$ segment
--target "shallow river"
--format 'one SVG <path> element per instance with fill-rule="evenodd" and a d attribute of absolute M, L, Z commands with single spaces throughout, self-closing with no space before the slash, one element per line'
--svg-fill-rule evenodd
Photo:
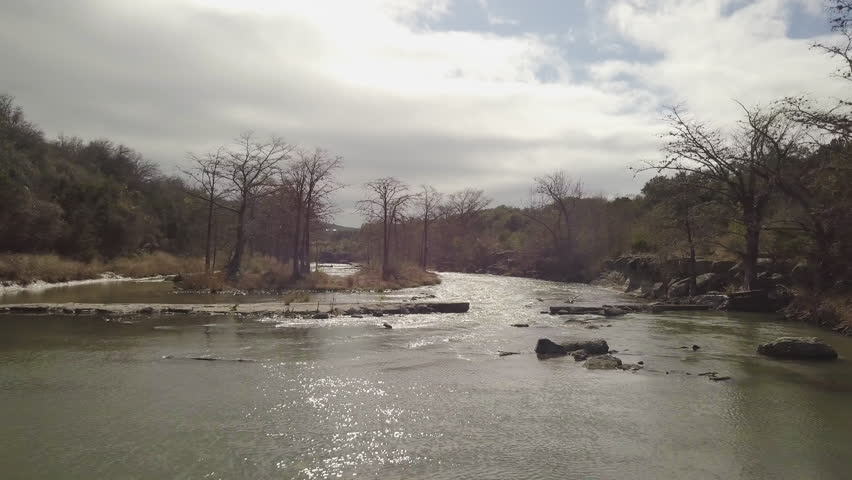
<path fill-rule="evenodd" d="M 395 328 L 385 331 L 374 318 L 310 320 L 169 316 L 122 319 L 95 317 L 0 316 L 0 477 L 5 479 L 178 478 L 298 478 L 468 479 L 663 478 L 849 478 L 852 462 L 852 339 L 763 316 L 725 313 L 634 315 L 582 323 L 538 312 L 577 294 L 581 305 L 634 300 L 596 287 L 481 275 L 443 274 L 443 285 L 396 292 L 390 298 L 434 294 L 440 300 L 470 300 L 472 309 L 466 314 L 385 317 Z M 531 351 L 540 336 L 555 339 L 603 337 L 626 363 L 644 361 L 648 368 L 637 373 L 586 370 L 570 357 L 540 360 Z M 829 364 L 780 361 L 755 356 L 756 344 L 784 335 L 818 335 L 836 347 L 842 359 Z M 87 285 L 62 294 L 87 301 L 104 301 Z M 148 289 L 175 301 L 162 284 L 127 284 L 122 289 Z M 733 379 L 715 383 L 696 374 L 710 370 Z M 201 355 L 256 362 L 202 361 L 180 358 Z M 523 354 L 498 358 L 498 350 L 517 351 Z M 530 322 L 531 328 L 510 328 L 516 322 Z M 697 343 L 700 350 L 680 349 Z"/>

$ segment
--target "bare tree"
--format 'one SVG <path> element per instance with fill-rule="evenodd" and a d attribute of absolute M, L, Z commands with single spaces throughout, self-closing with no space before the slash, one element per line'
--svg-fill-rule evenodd
<path fill-rule="evenodd" d="M 828 0 L 828 4 L 829 22 L 831 26 L 831 30 L 845 37 L 838 43 L 815 43 L 812 47 L 823 51 L 832 57 L 839 57 L 843 64 L 837 71 L 836 75 L 841 78 L 852 81 L 852 0 Z"/>
<path fill-rule="evenodd" d="M 423 224 L 422 252 L 421 259 L 421 264 L 423 268 L 427 267 L 429 259 L 429 228 L 431 223 L 437 218 L 439 207 L 444 196 L 433 187 L 428 185 L 421 185 L 421 191 L 417 194 L 416 201 L 419 214 Z"/>
<path fill-rule="evenodd" d="M 559 250 L 565 250 L 566 239 L 570 239 L 572 216 L 577 203 L 584 195 L 582 181 L 574 181 L 565 171 L 559 170 L 536 178 L 531 193 L 530 207 L 524 215 L 545 227 L 551 235 L 554 241 L 554 247 Z M 556 222 L 548 222 L 544 217 L 549 209 L 556 209 Z M 563 225 L 567 232 L 563 235 Z"/>
<path fill-rule="evenodd" d="M 711 209 L 714 200 L 712 193 L 692 186 L 695 182 L 684 172 L 679 172 L 671 177 L 659 176 L 650 179 L 641 190 L 646 200 L 653 207 L 651 221 L 662 230 L 676 233 L 673 244 L 684 244 L 687 252 L 687 265 L 689 296 L 696 296 L 696 253 L 698 248 L 704 246 L 717 228 L 714 213 Z"/>
<path fill-rule="evenodd" d="M 207 224 L 205 246 L 205 273 L 209 273 L 211 268 L 211 250 L 212 246 L 215 210 L 220 202 L 230 192 L 223 187 L 222 169 L 226 153 L 224 147 L 220 147 L 214 151 L 203 155 L 192 154 L 188 155 L 194 166 L 183 172 L 202 193 L 207 207 Z"/>
<path fill-rule="evenodd" d="M 320 147 L 313 150 L 300 150 L 296 152 L 296 160 L 281 176 L 291 192 L 295 213 L 295 225 L 293 241 L 293 277 L 298 278 L 310 270 L 310 239 L 312 222 L 319 219 L 324 220 L 330 217 L 335 207 L 328 202 L 331 194 L 344 186 L 335 180 L 335 174 L 343 165 L 343 157 L 331 155 Z"/>
<path fill-rule="evenodd" d="M 666 118 L 671 129 L 663 135 L 666 142 L 663 151 L 665 155 L 661 160 L 648 162 L 646 167 L 639 170 L 649 170 L 687 173 L 690 187 L 712 192 L 737 211 L 737 219 L 744 227 L 745 250 L 737 252 L 742 258 L 744 274 L 743 287 L 747 290 L 753 288 L 756 283 L 760 238 L 767 206 L 773 191 L 773 185 L 760 173 L 763 165 L 777 160 L 781 153 L 751 124 L 752 120 L 741 122 L 738 132 L 728 137 L 722 131 L 687 116 L 677 107 L 670 107 Z M 757 111 L 751 112 L 743 106 L 748 118 L 754 117 L 754 121 L 763 125 L 762 129 L 780 129 L 779 133 L 785 131 L 780 116 L 775 114 L 763 115 Z"/>
<path fill-rule="evenodd" d="M 228 151 L 222 168 L 223 176 L 228 180 L 234 203 L 236 204 L 237 224 L 236 238 L 233 251 L 225 269 L 227 278 L 232 281 L 239 277 L 246 239 L 247 212 L 256 200 L 275 191 L 275 178 L 281 162 L 288 159 L 294 147 L 275 135 L 264 141 L 259 140 L 250 132 L 245 132 L 237 139 L 233 148 Z"/>
<path fill-rule="evenodd" d="M 480 189 L 466 188 L 466 189 L 452 193 L 447 197 L 447 201 L 445 205 L 448 215 L 454 217 L 462 223 L 474 220 L 476 216 L 490 204 L 492 200 L 484 195 L 484 191 Z"/>
<path fill-rule="evenodd" d="M 368 220 L 382 223 L 383 242 L 382 259 L 382 277 L 386 280 L 392 276 L 393 270 L 391 264 L 391 235 L 394 225 L 402 221 L 406 208 L 413 197 L 409 192 L 409 186 L 393 177 L 384 177 L 365 183 L 365 189 L 368 195 L 365 199 L 358 202 L 357 208 Z"/>

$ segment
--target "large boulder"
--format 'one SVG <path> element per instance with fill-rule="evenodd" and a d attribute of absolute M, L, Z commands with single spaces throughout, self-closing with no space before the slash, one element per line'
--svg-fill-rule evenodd
<path fill-rule="evenodd" d="M 774 268 L 774 260 L 769 258 L 758 258 L 756 262 L 757 271 L 760 272 L 772 271 Z"/>
<path fill-rule="evenodd" d="M 730 270 L 736 266 L 736 262 L 732 261 L 717 261 L 713 263 L 711 269 L 711 273 L 715 273 L 724 274 L 730 272 Z"/>
<path fill-rule="evenodd" d="M 673 298 L 684 297 L 689 295 L 689 278 L 684 278 L 672 283 L 668 290 L 668 297 Z"/>
<path fill-rule="evenodd" d="M 713 309 L 720 310 L 726 309 L 728 304 L 729 298 L 727 295 L 719 294 L 707 294 L 694 297 L 693 301 L 697 305 L 705 305 L 709 306 Z"/>
<path fill-rule="evenodd" d="M 772 313 L 777 312 L 786 306 L 792 301 L 793 295 L 792 291 L 783 286 L 776 286 L 776 288 L 735 292 L 729 294 L 729 301 L 727 306 L 727 310 L 735 311 L 756 312 Z"/>
<path fill-rule="evenodd" d="M 759 345 L 757 351 L 760 354 L 777 358 L 811 360 L 832 360 L 836 359 L 838 355 L 835 349 L 818 338 L 812 337 L 783 337 L 775 340 L 775 341 Z"/>
<path fill-rule="evenodd" d="M 792 269 L 791 273 L 791 277 L 793 282 L 798 285 L 810 285 L 813 279 L 813 270 L 807 262 L 800 262 Z"/>
<path fill-rule="evenodd" d="M 615 369 L 621 367 L 622 362 L 619 358 L 609 355 L 602 355 L 600 356 L 592 357 L 586 360 L 585 367 L 588 369 Z"/>
<path fill-rule="evenodd" d="M 609 352 L 609 347 L 605 339 L 593 339 L 591 340 L 580 340 L 561 343 L 561 346 L 569 352 L 574 352 L 580 350 L 584 351 L 590 355 L 601 355 Z"/>
<path fill-rule="evenodd" d="M 546 338 L 541 338 L 543 339 L 539 339 L 535 348 L 535 353 L 538 355 L 566 355 L 570 352 L 564 346 L 557 344 Z"/>
<path fill-rule="evenodd" d="M 709 260 L 705 260 L 697 259 L 695 263 L 695 271 L 696 275 L 701 275 L 711 273 L 714 262 Z"/>
<path fill-rule="evenodd" d="M 706 273 L 696 277 L 696 290 L 700 293 L 705 293 L 713 290 L 717 290 L 724 284 L 724 278 L 722 275 L 715 273 Z"/>
<path fill-rule="evenodd" d="M 652 296 L 654 299 L 665 297 L 667 290 L 667 285 L 662 282 L 658 282 L 653 285 Z"/>
<path fill-rule="evenodd" d="M 751 290 L 747 291 L 735 292 L 730 294 L 727 309 L 734 311 L 757 312 L 775 312 L 780 308 L 774 301 L 769 298 L 769 293 L 765 290 Z"/>

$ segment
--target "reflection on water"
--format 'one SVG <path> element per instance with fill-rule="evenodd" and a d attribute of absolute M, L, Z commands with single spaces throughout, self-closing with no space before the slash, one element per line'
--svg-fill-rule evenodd
<path fill-rule="evenodd" d="M 5 478 L 598 478 L 847 478 L 852 420 L 852 340 L 799 325 L 780 323 L 763 316 L 716 313 L 633 315 L 612 319 L 588 317 L 589 324 L 538 313 L 549 305 L 579 294 L 578 303 L 591 305 L 632 300 L 595 287 L 480 275 L 446 274 L 442 285 L 387 294 L 399 298 L 430 294 L 441 300 L 469 299 L 473 306 L 468 314 L 385 317 L 395 328 L 385 331 L 374 318 L 305 319 L 179 316 L 110 319 L 91 317 L 0 317 L 0 470 Z M 569 357 L 540 361 L 531 352 L 537 338 L 599 337 L 605 337 L 625 362 L 645 361 L 647 368 L 637 373 L 586 370 Z M 841 360 L 831 364 L 775 361 L 753 355 L 756 344 L 781 335 L 820 335 L 839 349 Z M 712 370 L 734 378 L 716 384 L 697 374 Z M 520 351 L 521 355 L 498 358 L 497 350 Z M 224 361 L 189 360 L 194 356 L 213 356 Z M 531 323 L 530 329 L 509 327 L 518 322 Z M 699 351 L 679 347 L 700 344 Z"/>

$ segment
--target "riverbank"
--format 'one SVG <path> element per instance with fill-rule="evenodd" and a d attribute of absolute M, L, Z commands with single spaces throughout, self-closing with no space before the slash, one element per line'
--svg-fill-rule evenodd
<path fill-rule="evenodd" d="M 847 335 L 852 335 L 852 292 L 842 287 L 816 295 L 809 289 L 809 282 L 812 277 L 807 264 L 802 263 L 796 264 L 764 258 L 758 260 L 757 289 L 750 291 L 739 291 L 743 268 L 735 261 L 699 259 L 695 262 L 695 295 L 690 296 L 686 259 L 663 259 L 646 255 L 622 256 L 604 263 L 602 272 L 593 284 L 643 298 L 681 304 L 712 305 L 719 310 L 777 313 L 790 321 L 802 322 Z"/>
<path fill-rule="evenodd" d="M 155 252 L 136 256 L 120 258 L 105 262 L 97 260 L 84 262 L 51 254 L 0 254 L 0 286 L 8 288 L 18 288 L 36 285 L 42 287 L 51 284 L 68 284 L 69 282 L 98 281 L 123 277 L 130 278 L 147 278 L 203 270 L 203 260 L 192 257 L 179 257 L 163 252 Z"/>
<path fill-rule="evenodd" d="M 222 272 L 204 274 L 203 259 L 192 257 L 179 257 L 163 252 L 156 252 L 106 261 L 84 262 L 51 254 L 0 254 L 0 293 L 70 286 L 91 283 L 150 278 L 162 276 L 175 276 L 177 289 L 186 291 L 216 293 L 225 291 L 240 292 L 355 291 L 392 290 L 440 284 L 440 276 L 410 264 L 401 265 L 390 279 L 383 279 L 379 268 L 374 266 L 362 266 L 352 274 L 341 275 L 319 271 L 309 273 L 300 278 L 292 278 L 292 264 L 279 262 L 271 257 L 257 256 L 247 259 L 239 280 L 233 283 L 227 282 Z"/>
<path fill-rule="evenodd" d="M 323 291 L 327 292 L 342 291 L 368 291 L 393 290 L 441 284 L 441 280 L 438 274 L 424 270 L 417 266 L 409 264 L 401 265 L 390 279 L 382 279 L 380 267 L 374 266 L 361 266 L 353 273 L 346 275 L 336 275 L 321 271 L 314 271 L 297 278 L 293 276 L 291 263 L 281 263 L 271 257 L 251 258 L 237 282 L 228 282 L 223 272 L 208 274 L 203 273 L 183 275 L 178 279 L 177 288 L 188 291 L 213 293 L 235 290 L 246 292 L 258 292 Z"/>

